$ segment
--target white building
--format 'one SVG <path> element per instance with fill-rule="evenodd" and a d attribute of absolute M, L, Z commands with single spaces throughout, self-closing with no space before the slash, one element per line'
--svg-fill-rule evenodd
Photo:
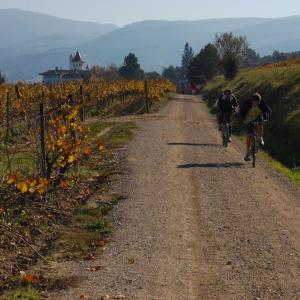
<path fill-rule="evenodd" d="M 70 58 L 70 70 L 74 70 L 72 71 L 79 70 L 84 70 L 84 66 L 85 62 L 79 52 L 77 51 L 74 57 L 73 56 L 71 53 Z"/>
<path fill-rule="evenodd" d="M 90 76 L 90 72 L 88 66 L 85 67 L 85 62 L 79 52 L 77 51 L 74 57 L 71 53 L 69 63 L 70 63 L 69 70 L 65 69 L 67 70 L 57 68 L 38 74 L 42 76 L 43 76 L 43 83 L 46 84 L 53 84 L 61 82 L 71 81 L 78 80 L 83 80 L 89 77 Z"/>

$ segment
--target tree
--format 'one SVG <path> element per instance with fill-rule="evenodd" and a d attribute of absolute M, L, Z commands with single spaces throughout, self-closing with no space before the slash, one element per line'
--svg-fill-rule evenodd
<path fill-rule="evenodd" d="M 176 82 L 180 81 L 184 79 L 183 75 L 182 68 L 178 66 L 175 67 L 171 65 L 168 67 L 163 69 L 162 75 L 163 77 L 171 80 Z"/>
<path fill-rule="evenodd" d="M 235 36 L 232 32 L 228 33 L 216 34 L 215 41 L 215 45 L 218 50 L 224 70 L 224 74 L 227 79 L 233 79 L 237 74 L 241 65 L 243 57 L 248 47 L 248 43 L 245 36 Z"/>
<path fill-rule="evenodd" d="M 226 79 L 233 80 L 236 76 L 239 71 L 239 68 L 240 62 L 238 58 L 234 56 L 227 56 L 226 59 L 225 59 L 222 61 L 224 70 L 224 75 Z"/>
<path fill-rule="evenodd" d="M 0 84 L 1 84 L 5 83 L 5 79 L 3 75 L 2 77 L 2 73 L 0 70 Z"/>
<path fill-rule="evenodd" d="M 272 55 L 272 58 L 274 62 L 276 62 L 283 61 L 288 59 L 288 56 L 287 55 L 276 50 L 275 50 Z"/>
<path fill-rule="evenodd" d="M 162 77 L 158 72 L 154 71 L 150 72 L 145 73 L 145 78 L 148 79 L 160 79 Z"/>
<path fill-rule="evenodd" d="M 184 51 L 182 57 L 181 65 L 183 73 L 184 79 L 187 79 L 188 70 L 192 61 L 194 57 L 194 53 L 192 47 L 187 43 L 186 42 L 184 49 Z"/>
<path fill-rule="evenodd" d="M 102 67 L 98 65 L 96 65 L 92 66 L 91 70 L 92 78 L 102 78 L 108 80 L 113 80 L 120 79 L 119 70 L 118 66 L 114 65 L 116 64 L 112 64 L 107 67 Z"/>
<path fill-rule="evenodd" d="M 252 67 L 258 65 L 260 61 L 260 55 L 254 50 L 248 47 L 247 48 L 245 51 L 243 58 L 242 66 L 245 67 Z"/>
<path fill-rule="evenodd" d="M 217 48 L 213 44 L 209 43 L 205 47 L 201 49 L 200 53 L 196 55 L 192 61 L 188 70 L 188 78 L 190 82 L 198 83 L 202 83 L 206 81 L 206 79 L 210 79 L 218 73 L 220 65 L 220 59 Z"/>
<path fill-rule="evenodd" d="M 140 64 L 138 62 L 138 58 L 133 53 L 129 53 L 129 55 L 124 58 L 124 62 L 122 67 L 120 67 L 119 72 L 119 74 L 123 77 L 127 79 L 143 79 L 144 77 L 144 71 L 140 68 Z"/>

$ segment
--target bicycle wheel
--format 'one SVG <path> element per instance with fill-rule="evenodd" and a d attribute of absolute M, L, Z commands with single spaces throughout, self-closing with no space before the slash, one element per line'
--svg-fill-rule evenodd
<path fill-rule="evenodd" d="M 228 147 L 229 133 L 229 128 L 228 124 L 225 124 L 223 122 L 221 126 L 222 130 L 222 135 L 223 145 L 224 147 Z"/>

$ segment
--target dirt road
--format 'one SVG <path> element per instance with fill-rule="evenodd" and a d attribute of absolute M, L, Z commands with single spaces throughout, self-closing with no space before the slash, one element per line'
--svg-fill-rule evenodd
<path fill-rule="evenodd" d="M 128 171 L 122 180 L 122 190 L 129 198 L 119 204 L 111 217 L 116 229 L 111 242 L 108 246 L 103 257 L 95 262 L 74 263 L 64 264 L 63 269 L 70 275 L 80 275 L 80 285 L 54 296 L 50 299 L 79 299 L 80 295 L 85 295 L 93 299 L 101 299 L 101 296 L 110 295 L 110 299 L 117 295 L 132 299 L 190 300 L 195 299 L 300 299 L 300 190 L 261 161 L 255 171 L 250 164 L 244 164 L 240 145 L 236 140 L 227 150 L 220 145 L 220 137 L 213 119 L 209 114 L 204 103 L 199 98 L 188 96 L 177 96 L 159 114 L 149 117 L 141 118 L 136 122 L 139 128 L 134 139 L 129 145 L 126 166 Z M 96 272 L 86 272 L 86 266 L 100 265 L 101 269 Z"/>

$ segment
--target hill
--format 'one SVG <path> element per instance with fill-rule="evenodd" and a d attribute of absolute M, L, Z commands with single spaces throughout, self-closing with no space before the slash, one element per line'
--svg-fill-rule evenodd
<path fill-rule="evenodd" d="M 184 44 L 188 41 L 197 52 L 203 45 L 213 40 L 215 32 L 226 31 L 235 31 L 244 26 L 248 26 L 261 23 L 265 21 L 264 19 L 248 18 L 250 19 L 218 19 L 194 21 L 146 21 L 132 24 L 124 27 L 113 32 L 81 45 L 81 47 L 89 58 L 92 63 L 99 63 L 106 64 L 112 62 L 121 63 L 125 55 L 130 51 L 135 53 L 139 58 L 143 68 L 148 71 L 156 70 L 161 71 L 162 67 L 171 64 L 179 64 Z"/>
<path fill-rule="evenodd" d="M 16 9 L 0 9 L 0 28 L 3 28 L 0 32 L 1 48 L 7 47 L 16 43 L 30 41 L 55 35 L 68 36 L 86 36 L 91 38 L 100 36 L 113 30 L 117 29 L 117 26 L 110 24 L 101 24 L 89 22 L 83 22 L 65 19 L 60 18 L 39 13 L 24 11 Z"/>
<path fill-rule="evenodd" d="M 267 125 L 265 134 L 267 151 L 290 168 L 299 168 L 300 164 L 300 111 L 299 107 L 300 77 L 300 66 L 299 61 L 293 62 L 284 62 L 267 66 L 241 71 L 239 75 L 232 81 L 225 81 L 224 76 L 218 76 L 214 79 L 205 87 L 203 92 L 206 100 L 212 108 L 217 98 L 225 88 L 232 88 L 239 101 L 241 104 L 250 98 L 253 93 L 258 92 L 262 94 L 264 100 L 269 103 L 273 111 L 269 124 Z M 236 129 L 243 128 L 239 124 Z"/>
<path fill-rule="evenodd" d="M 37 74 L 45 68 L 59 66 L 67 66 L 67 57 L 74 49 L 79 49 L 85 56 L 89 65 L 96 64 L 106 65 L 112 63 L 121 64 L 125 55 L 133 51 L 139 58 L 142 67 L 147 71 L 161 71 L 163 67 L 172 64 L 179 64 L 185 42 L 189 42 L 197 53 L 206 43 L 213 41 L 215 33 L 230 31 L 247 36 L 252 48 L 256 49 L 262 55 L 271 53 L 275 50 L 291 52 L 299 50 L 300 31 L 296 29 L 300 27 L 300 16 L 293 17 L 268 19 L 262 18 L 248 18 L 216 19 L 193 21 L 145 21 L 132 24 L 117 29 L 111 26 L 109 32 L 90 38 L 91 34 L 96 34 L 93 26 L 103 26 L 92 23 L 87 24 L 79 22 L 83 27 L 72 31 L 73 35 L 68 32 L 53 33 L 35 39 L 31 36 L 30 40 L 22 41 L 19 47 L 14 47 L 9 56 L 5 56 L 0 48 L 0 66 L 11 80 L 36 78 Z M 5 53 L 8 53 L 10 48 L 6 48 Z M 68 21 L 59 19 L 62 23 Z M 20 49 L 17 54 L 14 49 Z"/>
<path fill-rule="evenodd" d="M 42 62 L 45 56 L 49 66 L 52 66 L 59 59 L 57 55 L 53 59 L 47 56 L 49 50 L 69 47 L 73 49 L 80 44 L 110 32 L 118 28 L 117 26 L 110 24 L 101 24 L 89 22 L 83 22 L 59 18 L 43 14 L 30 12 L 14 9 L 1 9 L 0 12 L 0 39 L 1 43 L 0 48 L 0 67 L 9 79 L 14 80 L 23 79 L 27 80 L 35 78 L 37 74 L 36 70 L 41 71 L 43 66 Z M 60 51 L 56 51 L 58 56 Z M 33 63 L 38 64 L 33 67 Z"/>

